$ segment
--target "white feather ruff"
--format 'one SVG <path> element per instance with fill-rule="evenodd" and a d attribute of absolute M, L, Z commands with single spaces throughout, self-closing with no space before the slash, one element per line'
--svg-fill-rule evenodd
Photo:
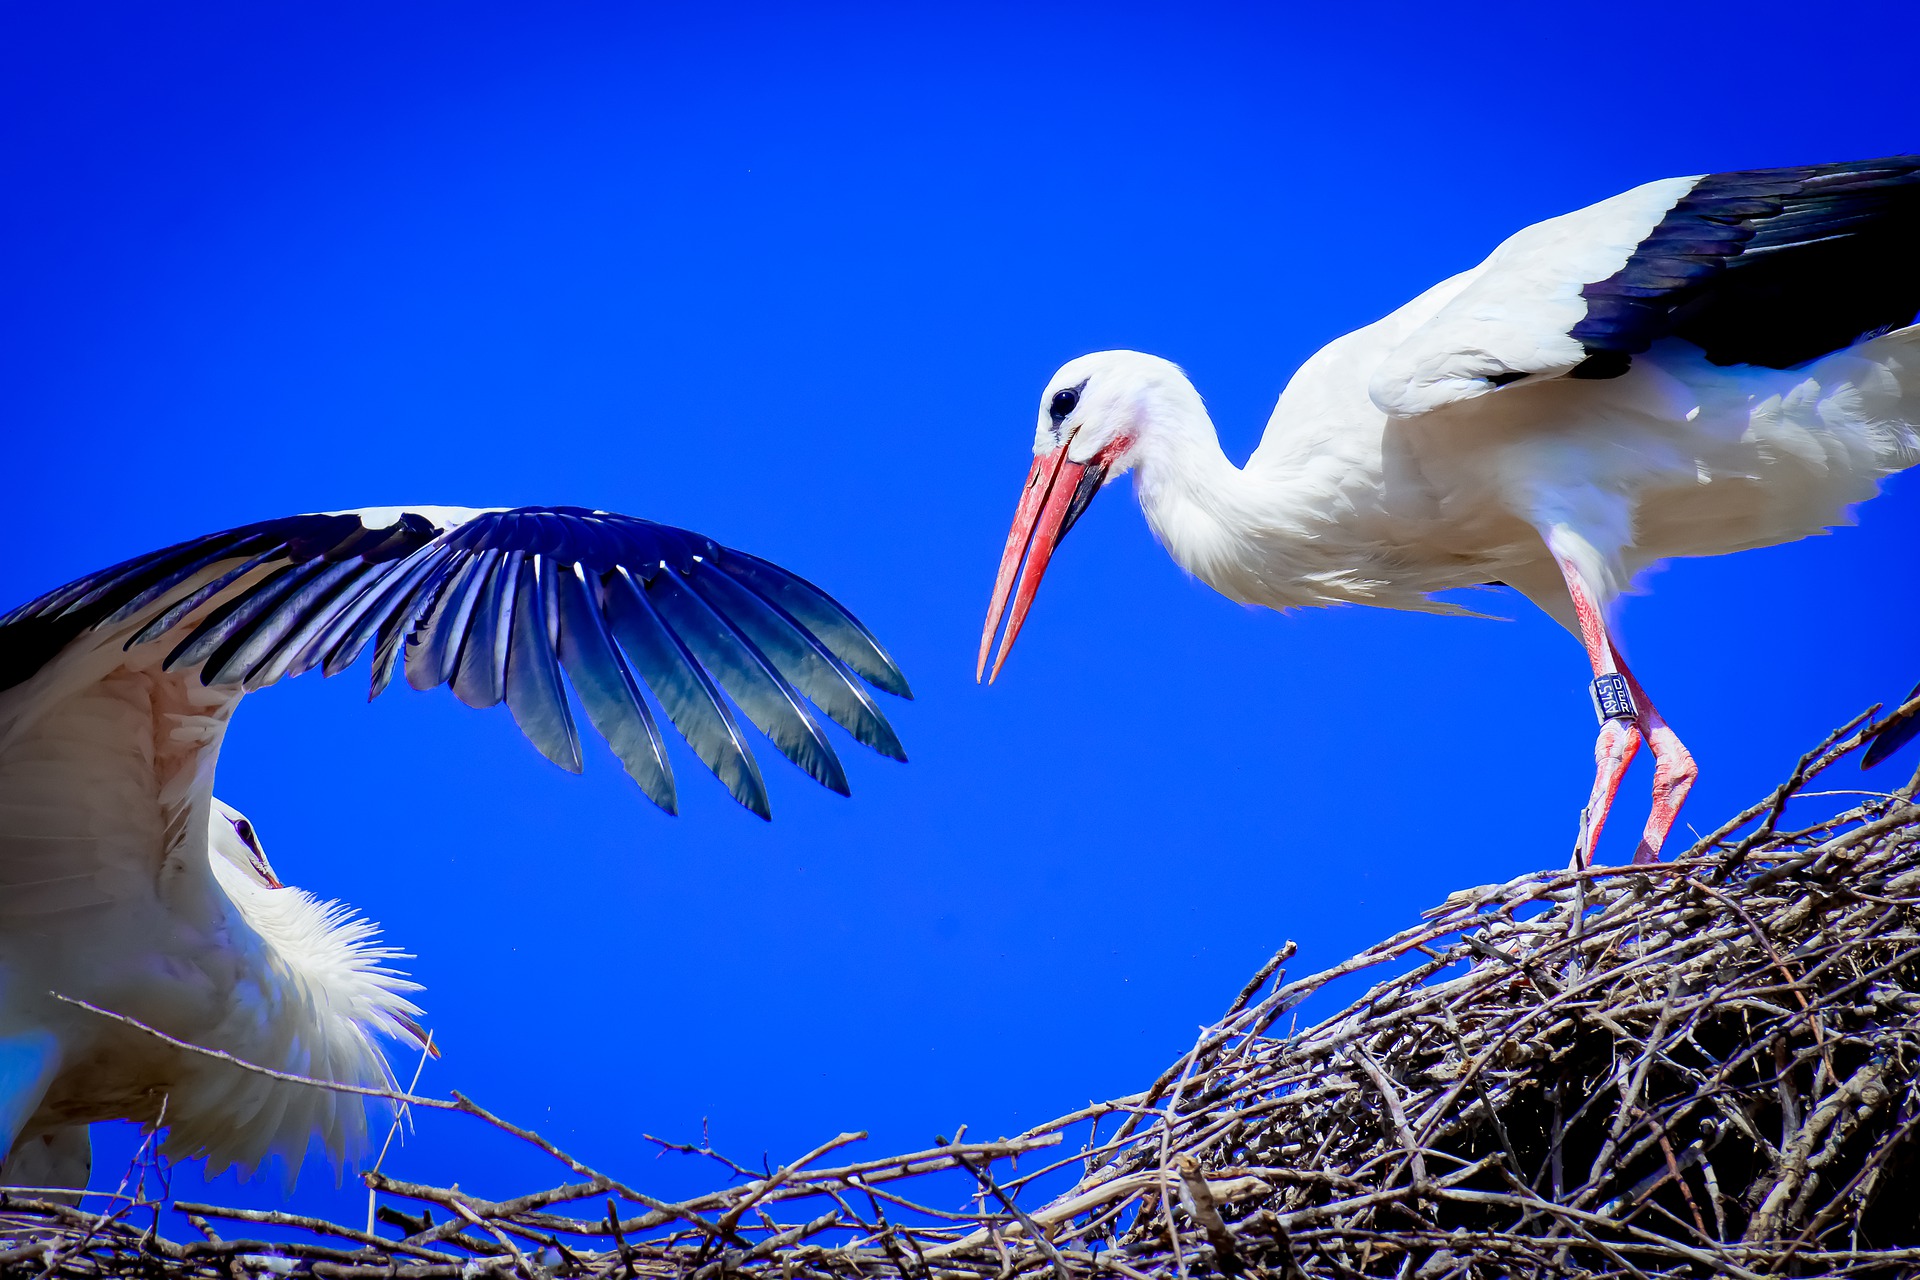
<path fill-rule="evenodd" d="M 297 888 L 268 888 L 215 855 L 213 873 L 232 901 L 237 918 L 230 940 L 240 946 L 246 930 L 256 938 L 224 1017 L 202 1043 L 274 1070 L 367 1087 L 394 1088 L 393 1075 L 375 1036 L 403 1039 L 408 1035 L 400 1020 L 422 1012 L 406 996 L 421 988 L 390 965 L 408 953 L 377 943 L 379 928 L 338 901 L 323 901 Z M 311 1139 L 317 1137 L 336 1167 L 363 1153 L 367 1143 L 366 1100 L 358 1096 L 285 1083 L 203 1059 L 183 1070 L 170 1103 L 169 1153 L 179 1157 L 206 1155 L 211 1174 L 233 1164 L 250 1169 L 271 1153 L 285 1160 L 289 1181 L 297 1173 Z"/>

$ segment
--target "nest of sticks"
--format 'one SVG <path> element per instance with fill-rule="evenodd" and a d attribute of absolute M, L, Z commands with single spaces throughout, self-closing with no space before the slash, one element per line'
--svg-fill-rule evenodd
<path fill-rule="evenodd" d="M 959 1133 L 912 1153 L 849 1161 L 858 1134 L 841 1135 L 771 1173 L 730 1165 L 723 1190 L 670 1203 L 582 1163 L 465 1099 L 394 1097 L 407 1105 L 464 1111 L 543 1149 L 569 1169 L 566 1183 L 501 1201 L 368 1173 L 385 1233 L 279 1213 L 166 1202 L 155 1162 L 135 1168 L 117 1195 L 78 1208 L 14 1191 L 0 1197 L 0 1270 L 38 1276 L 631 1277 L 898 1277 L 902 1280 L 1201 1276 L 1368 1277 L 1920 1275 L 1920 778 L 1795 830 L 1786 816 L 1814 779 L 1920 702 L 1879 723 L 1862 715 L 1807 755 L 1775 792 L 1668 864 L 1544 873 L 1454 894 L 1417 925 L 1326 971 L 1288 982 L 1284 947 L 1178 1061 L 1140 1093 L 1087 1107 L 1012 1138 L 984 1142 Z M 1314 1026 L 1279 1035 L 1279 1020 L 1331 981 L 1372 970 L 1381 976 L 1360 999 Z"/>

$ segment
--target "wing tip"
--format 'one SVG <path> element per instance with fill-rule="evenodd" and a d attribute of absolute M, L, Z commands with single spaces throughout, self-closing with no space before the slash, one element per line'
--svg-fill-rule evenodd
<path fill-rule="evenodd" d="M 1862 757 L 1860 768 L 1864 771 L 1872 768 L 1886 760 L 1920 735 L 1920 710 L 1903 719 L 1891 719 L 1879 729 Z M 1896 707 L 1896 712 L 1920 697 L 1920 683 L 1916 685 Z"/>

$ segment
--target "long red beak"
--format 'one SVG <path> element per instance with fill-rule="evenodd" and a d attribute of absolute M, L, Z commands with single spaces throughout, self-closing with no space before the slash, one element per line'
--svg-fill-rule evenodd
<path fill-rule="evenodd" d="M 1012 594 L 1012 610 L 988 682 L 996 679 L 1012 648 L 1057 545 L 1091 501 L 1105 479 L 1111 460 L 1127 442 L 1118 440 L 1084 464 L 1068 461 L 1066 444 L 1034 459 L 1009 533 L 982 636 L 975 679 L 986 674 L 988 655 Z M 1019 570 L 1018 589 L 1014 591 L 1015 573 Z"/>

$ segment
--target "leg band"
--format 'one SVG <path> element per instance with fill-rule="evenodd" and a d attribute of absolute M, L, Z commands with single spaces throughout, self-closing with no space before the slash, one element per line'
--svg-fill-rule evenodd
<path fill-rule="evenodd" d="M 1589 688 L 1598 720 L 1603 724 L 1610 719 L 1635 720 L 1638 714 L 1627 680 L 1621 674 L 1609 673 L 1595 678 Z"/>

